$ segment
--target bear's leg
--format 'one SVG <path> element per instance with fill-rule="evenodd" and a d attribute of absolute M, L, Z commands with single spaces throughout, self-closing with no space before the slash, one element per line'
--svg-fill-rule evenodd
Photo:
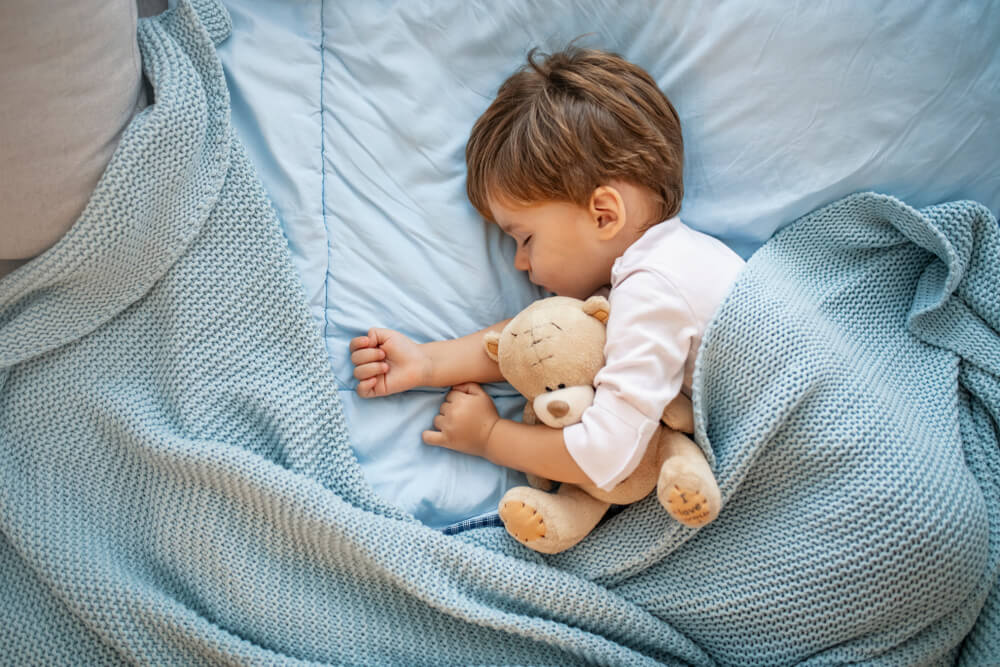
<path fill-rule="evenodd" d="M 680 432 L 690 434 L 694 432 L 694 420 L 693 409 L 691 399 L 682 393 L 678 393 L 674 400 L 665 408 L 661 419 L 670 428 Z"/>
<path fill-rule="evenodd" d="M 577 544 L 592 531 L 608 509 L 609 503 L 595 499 L 573 485 L 563 483 L 556 493 L 549 493 L 528 487 L 514 487 L 505 494 L 499 505 L 499 514 L 508 532 L 524 545 L 538 552 L 552 554 L 564 551 Z"/>
<path fill-rule="evenodd" d="M 703 452 L 693 440 L 681 433 L 667 429 L 662 429 L 659 446 L 660 468 L 657 490 L 659 500 L 670 515 L 683 524 L 693 527 L 703 526 L 716 518 L 721 506 L 721 497 L 718 485 Z"/>

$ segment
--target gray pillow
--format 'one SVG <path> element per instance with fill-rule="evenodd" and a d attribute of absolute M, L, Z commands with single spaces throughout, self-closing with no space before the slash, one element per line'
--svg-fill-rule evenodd
<path fill-rule="evenodd" d="M 1 0 L 0 5 L 0 276 L 52 246 L 74 224 L 110 159 L 128 122 L 145 103 L 136 34 L 137 0 Z"/>

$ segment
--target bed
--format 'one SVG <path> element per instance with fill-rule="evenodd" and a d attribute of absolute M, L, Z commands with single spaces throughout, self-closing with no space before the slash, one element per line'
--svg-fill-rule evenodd
<path fill-rule="evenodd" d="M 0 279 L 0 606 L 0 656 L 13 663 L 402 664 L 980 664 L 1000 655 L 1000 462 L 1000 304 L 992 287 L 1000 277 L 1000 175 L 995 158 L 1000 129 L 1000 7 L 996 3 L 774 4 L 735 2 L 711 8 L 677 3 L 365 3 L 180 0 L 137 30 L 150 105 L 136 113 L 78 220 L 52 248 Z M 356 396 L 346 345 L 373 325 L 393 327 L 420 341 L 459 336 L 510 316 L 542 295 L 512 268 L 513 246 L 465 200 L 463 153 L 467 131 L 505 76 L 535 47 L 554 51 L 573 41 L 618 52 L 650 70 L 680 112 L 686 147 L 684 220 L 750 258 L 749 270 L 706 336 L 695 392 L 697 438 L 712 444 L 725 504 L 719 520 L 700 532 L 674 523 L 651 501 L 628 507 L 567 553 L 547 558 L 516 545 L 495 522 L 496 501 L 521 475 L 420 442 L 444 393 L 430 388 L 372 401 Z M 509 386 L 487 387 L 504 416 L 517 416 L 523 403 Z M 770 353 L 791 340 L 793 354 Z"/>
<path fill-rule="evenodd" d="M 511 316 L 541 294 L 512 268 L 513 245 L 495 228 L 483 225 L 464 195 L 464 144 L 468 130 L 505 76 L 522 64 L 528 49 L 556 50 L 573 41 L 618 52 L 650 70 L 680 112 L 686 147 L 684 220 L 695 228 L 720 237 L 746 258 L 781 226 L 847 194 L 867 189 L 894 195 L 917 207 L 960 198 L 981 201 L 996 213 L 1000 207 L 1000 179 L 994 161 L 1000 121 L 995 112 L 998 73 L 995 5 L 975 3 L 954 7 L 933 4 L 765 6 L 749 1 L 711 10 L 671 3 L 637 3 L 625 9 L 603 2 L 406 4 L 266 3 L 232 1 L 233 35 L 220 50 L 233 100 L 233 117 L 281 218 L 315 318 L 327 344 L 359 459 L 377 492 L 434 528 L 494 511 L 506 487 L 524 481 L 487 463 L 422 445 L 420 435 L 436 414 L 443 392 L 429 389 L 374 402 L 356 397 L 347 341 L 375 326 L 395 328 L 420 341 L 461 336 Z M 490 388 L 506 416 L 519 412 L 520 405 L 508 387 Z"/>

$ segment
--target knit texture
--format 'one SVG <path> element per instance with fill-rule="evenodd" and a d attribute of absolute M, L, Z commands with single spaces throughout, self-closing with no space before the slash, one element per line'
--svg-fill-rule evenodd
<path fill-rule="evenodd" d="M 718 458 L 725 507 L 716 525 L 699 535 L 698 547 L 708 571 L 725 571 L 726 586 L 701 592 L 698 602 L 713 610 L 698 622 L 715 624 L 716 631 L 696 630 L 706 641 L 701 645 L 723 662 L 775 664 L 808 658 L 813 665 L 879 661 L 903 665 L 947 663 L 960 656 L 964 665 L 1000 664 L 1000 631 L 996 587 L 1000 557 L 1000 440 L 1000 292 L 1000 243 L 996 221 L 986 207 L 970 202 L 949 203 L 917 211 L 893 198 L 868 193 L 851 196 L 803 218 L 771 240 L 752 258 L 703 341 L 695 384 L 697 438 L 710 443 Z M 961 642 L 985 604 L 986 608 L 960 652 Z"/>
<path fill-rule="evenodd" d="M 275 214 L 229 124 L 227 90 L 212 43 L 223 39 L 229 21 L 215 3 L 180 0 L 174 10 L 140 24 L 140 46 L 156 102 L 135 118 L 79 221 L 56 247 L 0 281 L 0 664 L 25 664 L 636 664 L 934 663 L 962 656 L 972 665 L 997 656 L 998 476 L 1000 261 L 996 224 L 984 208 L 963 202 L 917 212 L 890 198 L 860 194 L 799 221 L 756 255 L 705 336 L 696 377 L 697 438 L 715 453 L 725 505 L 718 521 L 699 532 L 673 522 L 652 498 L 630 506 L 601 525 L 581 546 L 551 558 L 527 551 L 494 525 L 449 535 L 428 528 L 373 494 L 353 454 L 326 353 L 309 313 Z"/>

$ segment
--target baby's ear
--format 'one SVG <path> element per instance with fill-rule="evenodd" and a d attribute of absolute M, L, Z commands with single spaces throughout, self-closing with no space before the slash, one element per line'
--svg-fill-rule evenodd
<path fill-rule="evenodd" d="M 602 296 L 592 296 L 585 301 L 582 308 L 585 313 L 594 317 L 603 323 L 606 323 L 610 312 L 610 305 L 608 300 Z"/>
<path fill-rule="evenodd" d="M 490 331 L 485 334 L 484 343 L 485 350 L 488 356 L 494 361 L 498 361 L 498 349 L 501 336 L 499 332 L 494 331 Z"/>

